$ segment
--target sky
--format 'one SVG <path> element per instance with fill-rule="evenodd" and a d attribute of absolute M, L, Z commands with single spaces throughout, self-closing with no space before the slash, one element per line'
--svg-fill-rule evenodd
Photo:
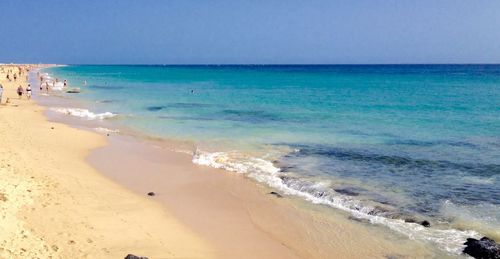
<path fill-rule="evenodd" d="M 0 0 L 0 63 L 120 64 L 382 64 L 421 63 L 500 63 L 500 1 L 466 0 L 297 0 L 204 0 Z"/>

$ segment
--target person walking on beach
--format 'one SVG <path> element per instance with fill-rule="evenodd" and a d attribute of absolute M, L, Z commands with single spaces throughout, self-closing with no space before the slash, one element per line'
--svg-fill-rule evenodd
<path fill-rule="evenodd" d="M 67 85 L 67 80 L 64 80 L 63 85 L 65 88 Z"/>
<path fill-rule="evenodd" d="M 3 87 L 0 83 L 0 104 L 1 104 L 3 92 Z"/>
<path fill-rule="evenodd" d="M 45 82 L 46 90 L 47 94 L 49 91 L 49 83 L 47 82 Z"/>
<path fill-rule="evenodd" d="M 17 93 L 19 97 L 20 100 L 22 97 L 22 93 L 23 95 L 24 90 L 20 84 L 19 87 L 17 89 Z"/>
<path fill-rule="evenodd" d="M 30 84 L 29 83 L 26 89 L 26 95 L 28 100 L 29 100 L 31 99 L 32 91 Z"/>

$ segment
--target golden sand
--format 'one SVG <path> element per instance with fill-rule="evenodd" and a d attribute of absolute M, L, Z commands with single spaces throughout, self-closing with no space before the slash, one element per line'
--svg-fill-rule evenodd
<path fill-rule="evenodd" d="M 204 241 L 166 212 L 156 203 L 133 193 L 104 177 L 86 163 L 84 159 L 90 150 L 105 144 L 105 139 L 96 134 L 72 128 L 62 124 L 48 122 L 42 114 L 43 109 L 32 101 L 17 98 L 15 90 L 20 83 L 26 88 L 25 76 L 20 76 L 16 82 L 8 82 L 0 69 L 0 83 L 5 87 L 0 111 L 0 258 L 123 258 L 129 253 L 156 258 L 213 258 L 213 249 Z M 10 98 L 10 104 L 5 104 L 6 98 Z"/>

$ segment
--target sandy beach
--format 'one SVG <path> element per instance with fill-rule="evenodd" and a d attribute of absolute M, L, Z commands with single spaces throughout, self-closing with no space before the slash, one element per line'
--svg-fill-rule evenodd
<path fill-rule="evenodd" d="M 158 1 L 45 1 L 1 0 L 0 59 L 0 258 L 99 258 L 150 259 L 173 258 L 270 259 L 329 259 L 500 258 L 500 32 L 495 25 L 500 24 L 500 1 Z"/>
<path fill-rule="evenodd" d="M 215 252 L 209 245 L 162 208 L 159 204 L 133 193 L 104 177 L 86 163 L 84 159 L 91 149 L 105 145 L 105 139 L 101 136 L 61 124 L 48 122 L 42 114 L 43 108 L 25 98 L 18 100 L 15 90 L 20 83 L 26 88 L 26 82 L 23 77 L 14 82 L 7 82 L 3 73 L 0 82 L 5 89 L 0 107 L 0 130 L 2 134 L 0 158 L 0 258 L 122 258 L 129 254 L 142 255 L 151 258 L 212 258 Z M 6 98 L 10 98 L 10 104 L 5 104 Z"/>
<path fill-rule="evenodd" d="M 304 208 L 311 205 L 286 197 L 280 198 L 269 194 L 270 189 L 255 183 L 240 175 L 217 169 L 192 164 L 190 155 L 170 151 L 158 143 L 125 136 L 100 134 L 72 127 L 49 120 L 44 116 L 44 108 L 25 98 L 18 99 L 14 90 L 19 84 L 26 85 L 25 81 L 7 82 L 3 73 L 1 83 L 5 89 L 0 110 L 0 129 L 2 133 L 0 169 L 0 204 L 2 220 L 0 224 L 0 258 L 124 258 L 128 253 L 151 258 L 417 258 L 428 257 L 432 253 L 423 244 L 350 219 L 347 214 L 324 213 L 322 207 Z M 149 191 L 155 191 L 155 197 L 146 196 Z M 11 103 L 4 104 L 7 97 Z"/>

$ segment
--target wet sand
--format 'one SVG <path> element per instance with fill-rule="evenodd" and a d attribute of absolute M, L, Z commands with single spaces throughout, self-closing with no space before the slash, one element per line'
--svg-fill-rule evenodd
<path fill-rule="evenodd" d="M 173 143 L 138 139 L 133 137 L 111 134 L 108 138 L 108 145 L 94 150 L 88 158 L 89 162 L 101 172 L 115 181 L 138 193 L 145 194 L 152 191 L 157 195 L 151 198 L 161 203 L 182 222 L 216 247 L 218 258 L 415 258 L 432 257 L 431 253 L 422 244 L 397 235 L 379 227 L 350 220 L 348 215 L 340 212 L 332 214 L 332 209 L 318 205 L 311 205 L 292 197 L 286 196 L 282 198 L 269 194 L 272 190 L 247 178 L 240 174 L 193 164 L 190 155 L 171 151 Z"/>

